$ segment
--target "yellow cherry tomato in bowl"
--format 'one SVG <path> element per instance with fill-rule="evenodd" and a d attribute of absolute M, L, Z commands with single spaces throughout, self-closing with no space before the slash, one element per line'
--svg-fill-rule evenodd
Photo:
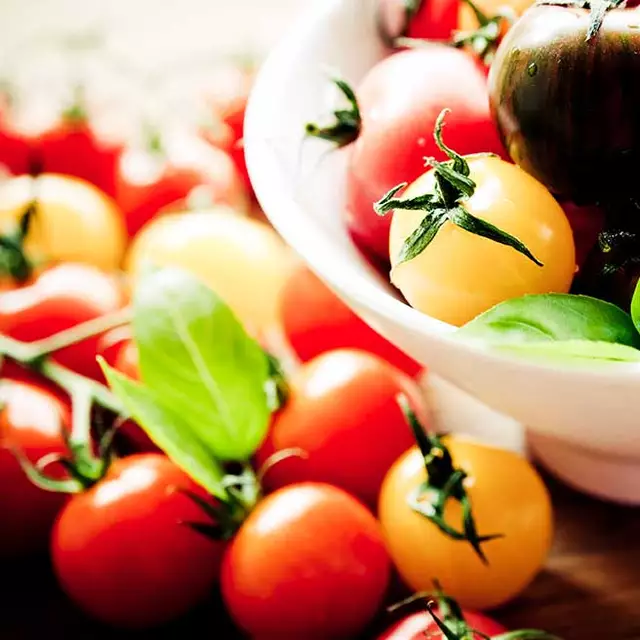
<path fill-rule="evenodd" d="M 79 178 L 56 174 L 42 174 L 36 178 L 26 175 L 12 178 L 0 184 L 0 232 L 11 233 L 28 207 L 35 201 L 34 212 L 24 246 L 28 257 L 35 261 L 74 262 L 90 264 L 107 271 L 119 269 L 125 248 L 126 236 L 122 214 L 113 200 L 93 185 Z"/>
<path fill-rule="evenodd" d="M 230 305 L 249 330 L 261 332 L 275 325 L 278 315 L 280 292 L 287 280 L 293 267 L 293 259 L 290 251 L 271 227 L 259 221 L 239 215 L 230 208 L 221 206 L 210 210 L 163 215 L 152 221 L 136 236 L 126 259 L 126 269 L 132 277 L 132 285 L 145 265 L 181 267 L 197 275 Z"/>
<path fill-rule="evenodd" d="M 479 536 L 501 534 L 503 536 L 480 544 L 488 562 L 483 562 L 467 540 L 453 540 L 425 516 L 414 511 L 409 503 L 411 495 L 427 480 L 424 458 L 416 446 L 400 457 L 388 473 L 381 489 L 378 514 L 392 558 L 402 578 L 416 592 L 432 590 L 434 577 L 438 579 L 445 591 L 467 608 L 481 610 L 498 606 L 514 598 L 527 586 L 541 569 L 549 551 L 553 534 L 553 521 L 551 501 L 542 479 L 527 460 L 512 452 L 491 447 L 457 437 L 446 437 L 443 441 L 452 457 L 454 465 L 467 473 L 464 483 Z M 448 499 L 445 510 L 446 523 L 459 530 L 463 515 L 460 502 Z"/>
<path fill-rule="evenodd" d="M 475 182 L 475 193 L 460 203 L 469 213 L 488 222 L 521 241 L 543 266 L 539 265 L 511 247 L 472 233 L 448 221 L 444 223 L 428 246 L 417 256 L 399 264 L 399 254 L 404 243 L 416 230 L 425 216 L 425 210 L 396 210 L 392 218 L 390 236 L 391 279 L 412 306 L 428 315 L 454 325 L 462 325 L 500 302 L 527 294 L 569 291 L 575 271 L 575 250 L 572 230 L 561 207 L 543 185 L 518 167 L 493 156 L 467 156 L 471 179 Z M 410 185 L 401 196 L 401 201 L 434 192 L 435 172 L 431 169 Z"/>

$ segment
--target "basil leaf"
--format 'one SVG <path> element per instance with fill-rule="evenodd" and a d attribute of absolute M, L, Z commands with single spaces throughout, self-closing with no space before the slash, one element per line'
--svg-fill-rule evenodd
<path fill-rule="evenodd" d="M 228 306 L 210 289 L 195 276 L 178 268 L 163 268 L 145 273 L 138 284 L 133 303 L 133 327 L 135 341 L 138 347 L 142 379 L 149 388 L 187 422 L 190 428 L 219 461 L 244 461 L 250 458 L 264 439 L 269 425 L 270 411 L 265 389 L 270 376 L 268 358 L 258 343 L 249 336 Z"/>
<path fill-rule="evenodd" d="M 506 345 L 496 345 L 498 350 L 537 360 L 553 361 L 559 364 L 583 364 L 587 361 L 592 362 L 596 361 L 604 363 L 640 362 L 640 350 L 626 345 L 607 342 L 601 342 L 585 340 L 569 340 L 558 342 L 525 343 Z"/>
<path fill-rule="evenodd" d="M 208 448 L 193 431 L 185 416 L 175 409 L 150 389 L 130 379 L 101 361 L 102 369 L 113 392 L 122 402 L 126 408 L 155 444 L 166 453 L 168 457 L 197 483 L 219 499 L 226 500 L 226 493 L 221 483 L 224 473 L 219 464 L 212 456 Z"/>
<path fill-rule="evenodd" d="M 553 293 L 547 294 L 530 295 L 506 301 L 490 309 L 459 329 L 455 334 L 463 339 L 482 340 L 493 345 L 532 342 L 546 342 L 576 340 L 616 343 L 633 347 L 640 347 L 640 337 L 630 316 L 615 305 L 590 297 L 578 295 Z"/>
<path fill-rule="evenodd" d="M 640 331 L 640 279 L 637 284 L 632 298 L 630 311 L 632 319 L 637 330 Z"/>

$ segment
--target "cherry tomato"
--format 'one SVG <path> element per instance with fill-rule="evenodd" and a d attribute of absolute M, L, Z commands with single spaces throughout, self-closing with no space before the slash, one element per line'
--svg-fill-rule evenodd
<path fill-rule="evenodd" d="M 146 264 L 181 267 L 197 275 L 227 302 L 249 329 L 261 330 L 276 325 L 280 293 L 289 275 L 293 264 L 290 252 L 272 228 L 258 221 L 239 216 L 227 208 L 222 206 L 212 210 L 168 215 L 153 221 L 136 237 L 127 256 L 126 267 L 134 282 Z"/>
<path fill-rule="evenodd" d="M 223 545 L 206 538 L 189 527 L 188 522 L 206 522 L 202 510 L 182 491 L 189 490 L 206 499 L 206 494 L 166 457 L 158 454 L 144 454 L 114 461 L 104 479 L 83 493 L 74 496 L 60 513 L 52 533 L 51 550 L 54 569 L 64 591 L 85 612 L 106 623 L 126 627 L 148 627 L 163 623 L 181 615 L 206 598 L 218 578 Z"/>
<path fill-rule="evenodd" d="M 62 431 L 70 428 L 71 419 L 69 406 L 45 388 L 22 380 L 8 379 L 3 369 L 3 378 L 0 384 L 0 400 L 3 406 L 0 416 L 0 483 L 4 489 L 0 493 L 0 511 L 2 515 L 2 524 L 0 528 L 0 554 L 6 556 L 36 552 L 46 549 L 50 531 L 56 515 L 66 500 L 65 495 L 40 489 L 28 479 L 11 449 L 15 448 L 22 452 L 31 463 L 35 464 L 47 455 L 67 453 Z M 47 474 L 61 479 L 65 473 L 60 465 L 52 464 L 47 467 Z"/>
<path fill-rule="evenodd" d="M 306 483 L 282 489 L 263 500 L 249 516 L 228 548 L 224 558 L 221 579 L 223 597 L 230 613 L 237 623 L 253 637 L 264 639 L 298 639 L 355 638 L 374 617 L 383 599 L 389 578 L 390 563 L 376 520 L 364 506 L 340 489 L 324 484 Z"/>
<path fill-rule="evenodd" d="M 439 580 L 445 592 L 460 602 L 462 606 L 478 610 L 495 607 L 509 601 L 526 587 L 541 569 L 551 545 L 553 531 L 551 502 L 544 483 L 528 461 L 516 454 L 459 438 L 446 438 L 445 442 L 452 456 L 455 467 L 463 469 L 468 475 L 466 485 L 479 535 L 503 534 L 501 538 L 482 543 L 489 564 L 484 564 L 468 542 L 452 540 L 426 517 L 414 511 L 407 501 L 408 496 L 426 480 L 424 460 L 419 450 L 415 447 L 402 456 L 389 471 L 382 488 L 379 505 L 379 517 L 391 555 L 401 576 L 411 588 L 418 592 L 432 590 L 434 577 Z M 445 512 L 446 522 L 459 529 L 462 518 L 460 503 L 449 500 Z"/>
<path fill-rule="evenodd" d="M 121 309 L 127 301 L 117 278 L 88 265 L 66 263 L 52 267 L 41 274 L 31 283 L 23 287 L 0 293 L 0 332 L 20 340 L 31 342 L 43 339 L 79 324 Z M 56 351 L 55 360 L 80 373 L 102 380 L 101 370 L 96 360 L 99 337 L 94 337 Z"/>
<path fill-rule="evenodd" d="M 206 144 L 200 139 L 183 134 L 168 133 L 147 148 L 128 147 L 121 158 L 118 172 L 116 199 L 123 210 L 129 235 L 133 236 L 163 208 L 177 201 L 182 201 L 197 188 L 200 192 L 199 197 L 206 197 L 208 205 L 220 203 L 243 210 L 246 205 L 244 189 L 231 159 L 224 151 Z"/>
<path fill-rule="evenodd" d="M 379 636 L 376 640 L 423 640 L 427 637 L 431 640 L 446 640 L 431 615 L 426 612 L 418 612 L 407 616 L 393 625 Z M 507 629 L 486 616 L 471 612 L 464 612 L 464 618 L 468 625 L 478 633 L 474 635 L 473 640 L 484 640 L 505 633 Z"/>
<path fill-rule="evenodd" d="M 36 260 L 62 261 L 86 263 L 107 270 L 114 270 L 119 267 L 125 247 L 125 233 L 121 212 L 112 200 L 92 185 L 80 179 L 54 174 L 44 174 L 35 179 L 28 176 L 17 177 L 0 184 L 0 226 L 4 232 L 16 224 L 32 201 L 37 200 L 36 211 L 26 241 L 26 249 L 29 256 Z"/>
<path fill-rule="evenodd" d="M 39 169 L 36 159 L 32 153 L 32 137 L 25 131 L 16 126 L 13 120 L 11 106 L 4 101 L 0 110 L 0 162 L 11 174 L 16 175 L 26 174 Z"/>
<path fill-rule="evenodd" d="M 459 9 L 461 4 L 460 0 L 412 0 L 416 7 L 415 11 L 408 10 L 408 4 L 406 0 L 380 0 L 378 20 L 380 28 L 385 38 L 392 42 L 395 38 L 403 36 L 405 37 L 432 40 L 449 40 L 458 26 Z"/>
<path fill-rule="evenodd" d="M 324 352 L 339 348 L 350 348 L 361 349 L 377 355 L 411 375 L 417 374 L 422 367 L 373 330 L 341 301 L 319 278 L 304 265 L 300 265 L 290 276 L 282 291 L 280 302 L 280 316 L 286 338 L 299 358 L 305 362 Z"/>
<path fill-rule="evenodd" d="M 110 366 L 115 367 L 121 352 L 127 348 L 133 337 L 132 329 L 130 325 L 123 325 L 114 328 L 106 332 L 99 337 L 97 347 L 97 354 L 107 362 Z"/>
<path fill-rule="evenodd" d="M 403 51 L 380 62 L 367 74 L 357 93 L 360 106 L 362 125 L 360 135 L 352 146 L 347 176 L 347 224 L 354 241 L 386 263 L 388 259 L 389 218 L 377 216 L 372 210 L 372 205 L 398 183 L 413 181 L 424 172 L 425 156 L 442 160 L 446 159 L 436 145 L 432 134 L 437 117 L 444 108 L 450 108 L 448 144 L 462 154 L 481 152 L 505 154 L 490 115 L 486 75 L 482 65 L 466 52 L 446 46 L 435 44 L 428 48 Z"/>
<path fill-rule="evenodd" d="M 476 185 L 475 193 L 463 203 L 468 212 L 496 226 L 524 243 L 543 266 L 539 266 L 512 248 L 473 234 L 446 221 L 431 243 L 416 258 L 397 264 L 402 245 L 424 218 L 425 211 L 396 211 L 391 224 L 390 253 L 392 265 L 391 279 L 412 306 L 428 315 L 455 325 L 461 325 L 502 301 L 527 294 L 568 291 L 575 273 L 575 250 L 571 228 L 561 207 L 543 186 L 523 170 L 496 157 L 468 158 L 472 178 Z M 429 171 L 412 184 L 401 197 L 407 199 L 432 191 L 434 187 L 434 171 Z"/>
<path fill-rule="evenodd" d="M 359 498 L 372 507 L 376 506 L 381 485 L 387 471 L 394 461 L 414 444 L 413 437 L 396 398 L 401 393 L 410 398 L 414 409 L 427 424 L 426 408 L 420 389 L 412 379 L 382 360 L 363 351 L 337 350 L 322 355 L 303 366 L 290 380 L 290 394 L 286 405 L 276 416 L 267 440 L 257 455 L 258 463 L 262 464 L 277 451 L 298 448 L 307 453 L 305 458 L 292 457 L 276 463 L 265 477 L 266 486 L 273 488 L 304 481 L 326 482 L 338 486 Z"/>

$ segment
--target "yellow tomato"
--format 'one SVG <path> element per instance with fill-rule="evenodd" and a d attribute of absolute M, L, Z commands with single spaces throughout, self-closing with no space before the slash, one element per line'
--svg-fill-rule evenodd
<path fill-rule="evenodd" d="M 535 0 L 478 0 L 474 3 L 487 17 L 492 17 L 498 13 L 512 11 L 517 18 L 528 8 L 533 4 Z M 478 21 L 473 10 L 467 3 L 462 2 L 459 11 L 459 30 L 464 32 L 476 30 L 479 26 Z"/>
<path fill-rule="evenodd" d="M 292 255 L 273 229 L 266 224 L 237 214 L 226 206 L 210 210 L 166 215 L 151 222 L 136 236 L 126 260 L 126 269 L 132 276 L 134 287 L 136 277 L 146 264 L 181 267 L 197 275 L 231 306 L 248 328 L 260 331 L 271 328 L 277 320 L 280 292 L 290 273 L 293 264 Z"/>
<path fill-rule="evenodd" d="M 35 260 L 79 262 L 94 265 L 105 270 L 114 270 L 119 268 L 125 250 L 126 236 L 122 214 L 113 200 L 90 183 L 74 177 L 52 174 L 43 174 L 35 178 L 26 175 L 10 179 L 0 184 L 0 229 L 5 233 L 14 227 L 33 200 L 37 202 L 36 214 L 32 221 L 25 245 L 28 256 Z"/>
<path fill-rule="evenodd" d="M 469 474 L 464 484 L 470 499 L 479 535 L 501 534 L 505 537 L 483 543 L 482 548 L 488 559 L 488 564 L 483 563 L 467 541 L 456 541 L 448 537 L 431 521 L 411 509 L 406 498 L 426 480 L 424 460 L 418 448 L 411 449 L 396 462 L 385 478 L 380 495 L 379 516 L 391 555 L 402 578 L 416 591 L 432 591 L 434 578 L 440 581 L 444 590 L 467 608 L 481 610 L 503 604 L 521 592 L 541 569 L 550 548 L 553 530 L 551 501 L 542 480 L 527 460 L 511 452 L 489 447 L 459 438 L 444 438 L 456 468 L 461 468 Z M 460 503 L 449 500 L 445 512 L 446 522 L 460 531 L 462 519 Z"/>
<path fill-rule="evenodd" d="M 474 194 L 462 203 L 468 212 L 489 222 L 523 242 L 544 267 L 539 266 L 514 249 L 471 233 L 446 221 L 433 240 L 420 255 L 409 261 L 397 265 L 397 258 L 404 242 L 416 229 L 425 215 L 424 211 L 398 211 L 393 214 L 390 236 L 391 279 L 412 306 L 428 315 L 455 325 L 461 325 L 502 301 L 527 294 L 568 291 L 575 272 L 575 249 L 571 227 L 561 207 L 543 185 L 518 167 L 493 156 L 467 157 L 472 177 L 477 186 Z M 434 172 L 429 170 L 407 189 L 401 198 L 408 199 L 434 191 Z"/>

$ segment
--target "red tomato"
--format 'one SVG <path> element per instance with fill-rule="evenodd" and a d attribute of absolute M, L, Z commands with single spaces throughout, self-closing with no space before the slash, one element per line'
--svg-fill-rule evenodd
<path fill-rule="evenodd" d="M 34 141 L 34 150 L 42 172 L 64 174 L 79 177 L 93 184 L 111 197 L 115 196 L 115 184 L 118 161 L 124 146 L 121 141 L 100 135 L 84 111 L 72 109 L 65 112 L 54 126 L 40 134 Z"/>
<path fill-rule="evenodd" d="M 0 332 L 23 341 L 30 342 L 42 339 L 86 321 L 117 311 L 125 305 L 126 301 L 122 286 L 116 277 L 105 273 L 92 266 L 70 263 L 65 263 L 53 267 L 43 272 L 28 285 L 0 293 Z M 57 351 L 55 357 L 58 362 L 82 374 L 101 380 L 102 374 L 96 359 L 99 338 L 95 337 Z"/>
<path fill-rule="evenodd" d="M 399 36 L 432 40 L 449 40 L 458 26 L 458 17 L 461 4 L 459 0 L 414 0 L 417 8 L 413 16 L 407 9 L 407 0 L 380 0 L 379 11 L 379 24 L 383 34 L 391 41 Z"/>
<path fill-rule="evenodd" d="M 305 483 L 280 490 L 264 499 L 249 516 L 228 548 L 224 558 L 221 579 L 222 594 L 229 612 L 238 624 L 253 637 L 263 640 L 355 638 L 374 617 L 383 599 L 389 578 L 390 564 L 377 521 L 363 505 L 340 489 L 323 484 Z"/>
<path fill-rule="evenodd" d="M 416 383 L 400 371 L 375 356 L 360 351 L 338 350 L 321 355 L 303 366 L 290 380 L 290 395 L 284 408 L 277 414 L 266 442 L 258 453 L 257 461 L 261 465 L 278 450 L 298 448 L 306 452 L 307 458 L 291 457 L 277 463 L 265 476 L 266 487 L 276 488 L 302 481 L 328 482 L 350 492 L 374 509 L 384 477 L 397 458 L 414 444 L 413 435 L 397 402 L 397 394 L 405 394 L 425 425 L 429 423 L 424 400 Z"/>
<path fill-rule="evenodd" d="M 206 499 L 206 494 L 166 457 L 158 454 L 144 454 L 121 459 L 114 462 L 104 479 L 83 493 L 74 496 L 60 513 L 52 533 L 51 550 L 54 569 L 63 589 L 76 604 L 87 613 L 106 623 L 127 627 L 147 627 L 163 623 L 181 615 L 206 598 L 218 578 L 223 546 L 206 538 L 184 524 L 190 522 L 207 522 L 201 509 L 179 489 L 189 490 Z"/>
<path fill-rule="evenodd" d="M 3 367 L 3 379 L 0 385 L 0 402 L 4 405 L 0 415 L 0 485 L 3 489 L 0 493 L 0 511 L 2 518 L 0 529 L 0 555 L 8 556 L 39 551 L 46 549 L 50 531 L 56 515 L 66 500 L 66 495 L 43 490 L 34 485 L 27 477 L 10 449 L 17 448 L 34 464 L 48 454 L 61 454 L 67 452 L 63 437 L 63 430 L 70 428 L 71 417 L 68 405 L 43 387 L 21 380 L 7 379 Z M 61 466 L 54 464 L 46 468 L 48 475 L 60 478 L 65 474 Z"/>
<path fill-rule="evenodd" d="M 105 360 L 110 366 L 115 367 L 121 352 L 126 349 L 132 338 L 132 330 L 130 325 L 123 325 L 110 330 L 99 337 L 97 350 L 97 354 Z"/>
<path fill-rule="evenodd" d="M 163 208 L 186 198 L 197 188 L 207 204 L 222 203 L 238 208 L 244 208 L 246 204 L 244 190 L 236 169 L 229 155 L 220 149 L 208 145 L 196 137 L 171 133 L 156 141 L 147 149 L 132 147 L 126 150 L 120 160 L 116 189 L 116 199 L 124 213 L 129 236 L 133 236 Z"/>
<path fill-rule="evenodd" d="M 253 84 L 254 72 L 238 67 L 230 70 L 224 83 L 224 89 L 213 98 L 213 125 L 203 129 L 202 134 L 205 140 L 229 153 L 241 177 L 247 193 L 254 194 L 247 170 L 244 151 L 243 135 L 245 112 L 250 91 Z"/>
<path fill-rule="evenodd" d="M 444 154 L 437 148 L 432 134 L 437 117 L 445 107 L 451 109 L 446 128 L 446 143 L 462 155 L 480 152 L 492 152 L 506 157 L 489 112 L 486 72 L 481 63 L 466 52 L 442 45 L 434 45 L 427 48 L 403 51 L 380 62 L 366 76 L 357 91 L 362 119 L 361 133 L 352 146 L 347 177 L 347 224 L 354 241 L 388 264 L 390 216 L 380 217 L 373 212 L 372 205 L 394 186 L 404 182 L 411 183 L 425 172 L 425 156 L 445 160 Z"/>
<path fill-rule="evenodd" d="M 432 640 L 446 640 L 430 615 L 426 612 L 418 612 L 406 617 L 392 626 L 379 636 L 377 640 L 423 640 L 428 637 Z M 505 633 L 507 629 L 484 615 L 475 613 L 464 612 L 465 620 L 470 627 L 480 633 L 474 635 L 474 640 L 483 640 L 485 636 L 489 638 Z"/>
<path fill-rule="evenodd" d="M 12 175 L 20 175 L 30 173 L 34 170 L 40 170 L 37 161 L 32 152 L 32 138 L 28 133 L 16 127 L 11 117 L 11 110 L 4 104 L 0 114 L 0 162 Z"/>
<path fill-rule="evenodd" d="M 353 348 L 371 352 L 411 375 L 415 375 L 422 369 L 421 365 L 402 352 L 372 329 L 342 302 L 318 277 L 302 264 L 290 277 L 282 292 L 280 302 L 280 315 L 284 332 L 291 346 L 299 358 L 305 362 L 324 352 L 340 348 Z"/>

